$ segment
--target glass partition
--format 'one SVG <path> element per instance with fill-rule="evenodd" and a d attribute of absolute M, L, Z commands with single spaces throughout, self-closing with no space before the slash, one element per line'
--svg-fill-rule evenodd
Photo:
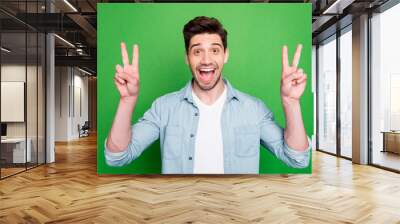
<path fill-rule="evenodd" d="M 2 49 L 1 55 L 1 104 L 0 108 L 1 112 L 1 121 L 3 132 L 1 142 L 1 172 L 2 178 L 26 170 L 26 162 L 30 162 L 31 152 L 29 147 L 31 142 L 26 140 L 27 129 L 26 116 L 26 91 L 27 87 L 26 83 L 27 69 L 26 63 L 27 59 L 26 36 L 26 32 L 3 32 L 1 35 L 1 45 Z"/>
<path fill-rule="evenodd" d="M 45 163 L 45 57 L 46 59 L 45 46 L 46 42 L 45 35 L 35 28 L 15 18 L 22 17 L 27 13 L 42 13 L 45 1 L 1 1 L 0 6 L 15 10 L 15 14 L 6 14 L 0 11 L 0 42 L 1 50 L 0 65 L 1 97 L 0 101 L 1 121 L 0 168 L 0 177 L 1 179 L 37 166 L 37 165 Z"/>
<path fill-rule="evenodd" d="M 336 36 L 333 36 L 325 42 L 319 45 L 318 50 L 318 92 L 319 96 L 318 109 L 318 149 L 327 152 L 336 154 L 336 84 Z"/>

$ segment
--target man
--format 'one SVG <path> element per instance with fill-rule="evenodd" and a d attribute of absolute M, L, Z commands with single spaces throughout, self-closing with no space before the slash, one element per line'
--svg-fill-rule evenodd
<path fill-rule="evenodd" d="M 129 163 L 139 157 L 142 152 L 156 140 L 160 138 L 163 173 L 235 174 L 240 173 L 259 173 L 259 149 L 260 143 L 269 149 L 280 159 L 290 166 L 300 168 L 309 166 L 310 140 L 306 135 L 302 119 L 300 104 L 300 98 L 305 88 L 307 78 L 302 69 L 297 68 L 300 59 L 301 44 L 297 48 L 292 65 L 288 63 L 286 45 L 282 51 L 282 69 L 281 94 L 282 102 L 286 119 L 286 129 L 284 130 L 274 121 L 272 113 L 261 100 L 236 90 L 222 75 L 223 66 L 228 61 L 229 53 L 227 46 L 227 32 L 216 18 L 202 17 L 196 17 L 187 23 L 183 29 L 186 51 L 186 62 L 190 67 L 193 77 L 182 90 L 159 97 L 154 101 L 151 107 L 136 124 L 131 127 L 131 119 L 139 94 L 139 53 L 138 46 L 134 44 L 132 64 L 130 64 L 125 44 L 121 43 L 123 66 L 117 65 L 114 80 L 120 94 L 120 101 L 109 136 L 106 141 L 105 154 L 107 164 L 113 166 L 121 166 Z"/>

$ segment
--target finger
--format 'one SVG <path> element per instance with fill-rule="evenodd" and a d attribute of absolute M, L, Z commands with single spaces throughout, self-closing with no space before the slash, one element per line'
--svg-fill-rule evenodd
<path fill-rule="evenodd" d="M 307 76 L 305 73 L 303 76 L 298 79 L 297 80 L 297 84 L 300 84 L 306 81 L 307 80 Z"/>
<path fill-rule="evenodd" d="M 115 77 L 114 79 L 115 85 L 116 85 L 118 89 L 123 86 L 125 86 L 119 82 L 121 81 L 118 81 Z"/>
<path fill-rule="evenodd" d="M 286 71 L 289 66 L 288 63 L 288 52 L 287 47 L 285 44 L 282 49 L 282 70 L 285 71 Z"/>
<path fill-rule="evenodd" d="M 121 74 L 120 77 L 124 79 L 127 79 L 127 77 L 124 77 L 127 75 L 124 75 L 124 70 L 122 66 L 118 64 L 117 63 L 116 68 L 117 73 Z"/>
<path fill-rule="evenodd" d="M 122 86 L 123 85 L 126 83 L 124 79 L 122 78 L 117 74 L 115 74 L 114 78 L 117 82 L 118 80 L 118 84 L 119 82 Z"/>
<path fill-rule="evenodd" d="M 116 67 L 116 72 L 119 73 L 123 73 L 123 69 L 121 65 L 117 64 Z"/>
<path fill-rule="evenodd" d="M 304 72 L 303 69 L 299 68 L 301 69 L 297 69 L 297 73 L 303 73 Z"/>
<path fill-rule="evenodd" d="M 138 86 L 138 84 L 139 80 L 137 79 L 133 78 L 126 84 L 129 86 Z"/>
<path fill-rule="evenodd" d="M 139 48 L 137 44 L 136 43 L 133 47 L 132 60 L 132 65 L 135 70 L 136 68 L 136 72 L 138 70 L 139 62 Z"/>
<path fill-rule="evenodd" d="M 121 52 L 123 63 L 124 67 L 125 66 L 129 65 L 129 59 L 125 43 L 123 42 L 121 42 Z"/>
<path fill-rule="evenodd" d="M 124 92 L 126 92 L 126 86 L 122 84 L 115 78 L 114 77 L 114 81 L 117 88 L 120 93 L 121 96 L 122 94 L 123 96 Z"/>
<path fill-rule="evenodd" d="M 124 72 L 120 73 L 116 73 L 116 77 L 117 76 L 121 79 L 125 81 L 123 82 L 132 82 L 134 78 L 135 77 L 130 76 Z"/>
<path fill-rule="evenodd" d="M 303 73 L 299 73 L 295 72 L 296 73 L 292 73 L 283 79 L 283 81 L 284 83 L 291 82 L 300 78 L 303 76 Z"/>
<path fill-rule="evenodd" d="M 289 75 L 285 76 L 288 77 L 290 79 L 297 79 L 303 75 L 303 71 L 304 73 L 303 69 L 295 69 L 294 67 L 290 67 L 288 71 Z"/>
<path fill-rule="evenodd" d="M 302 46 L 300 43 L 297 47 L 295 54 L 293 59 L 292 66 L 297 67 L 299 63 L 301 55 L 302 47 Z"/>
<path fill-rule="evenodd" d="M 114 77 L 114 82 L 118 89 L 118 90 L 122 90 L 120 89 L 126 86 L 123 84 L 122 85 L 120 81 L 118 81 L 118 79 Z"/>
<path fill-rule="evenodd" d="M 306 75 L 302 75 L 300 78 L 296 79 L 295 79 L 291 81 L 293 85 L 298 85 L 304 83 L 307 79 Z"/>
<path fill-rule="evenodd" d="M 287 67 L 285 71 L 283 73 L 285 74 L 282 74 L 282 79 L 283 79 L 293 73 L 296 73 L 297 72 L 297 68 L 293 67 L 289 67 L 291 66 Z"/>
<path fill-rule="evenodd" d="M 125 77 L 124 73 L 116 73 L 115 76 L 119 80 L 121 81 L 121 84 L 125 84 L 127 81 L 126 77 Z"/>

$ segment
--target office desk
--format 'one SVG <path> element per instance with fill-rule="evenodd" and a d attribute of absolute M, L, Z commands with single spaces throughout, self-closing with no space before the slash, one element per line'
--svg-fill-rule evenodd
<path fill-rule="evenodd" d="M 13 163 L 20 163 L 31 162 L 31 148 L 32 142 L 30 138 L 27 138 L 27 142 L 26 153 L 25 155 L 25 138 L 7 138 L 5 139 L 1 139 L 2 150 L 1 155 L 2 153 L 1 157 L 6 159 L 6 162 Z M 8 155 L 7 154 L 7 150 L 8 151 L 12 152 L 12 161 L 10 155 L 9 158 L 5 158 L 3 155 L 4 154 Z M 11 149 L 9 148 L 12 147 Z"/>
<path fill-rule="evenodd" d="M 383 133 L 383 151 L 381 152 L 390 152 L 398 154 L 400 154 L 400 131 L 395 132 L 389 131 L 384 131 L 380 133 Z"/>

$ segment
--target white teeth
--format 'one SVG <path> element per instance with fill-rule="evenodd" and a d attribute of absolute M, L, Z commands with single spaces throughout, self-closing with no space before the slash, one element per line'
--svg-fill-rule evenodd
<path fill-rule="evenodd" d="M 215 70 L 213 69 L 200 69 L 200 71 L 205 72 L 210 72 Z"/>

